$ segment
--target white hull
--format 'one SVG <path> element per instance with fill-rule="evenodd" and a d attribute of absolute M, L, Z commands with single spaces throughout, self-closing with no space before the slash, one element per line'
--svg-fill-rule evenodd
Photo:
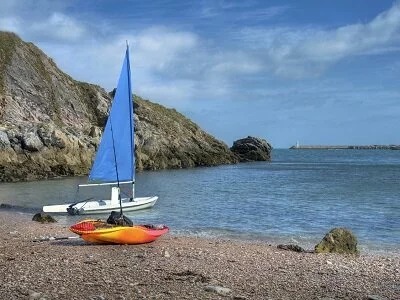
<path fill-rule="evenodd" d="M 72 205 L 75 209 L 76 214 L 102 214 L 109 213 L 112 211 L 119 211 L 120 207 L 119 202 L 111 204 L 111 200 L 95 200 L 97 201 L 90 200 L 92 201 L 83 202 L 73 205 L 73 203 L 68 204 L 43 206 L 43 212 L 50 213 L 68 213 L 67 209 Z M 149 208 L 153 206 L 158 199 L 157 195 L 150 197 L 144 197 L 136 198 L 132 201 L 128 198 L 122 198 L 122 208 L 124 212 L 139 210 Z"/>

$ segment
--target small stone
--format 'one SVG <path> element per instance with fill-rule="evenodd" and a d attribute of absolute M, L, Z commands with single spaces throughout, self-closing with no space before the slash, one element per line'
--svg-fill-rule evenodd
<path fill-rule="evenodd" d="M 369 295 L 367 296 L 368 298 L 366 299 L 371 300 L 387 300 L 387 298 L 376 295 Z"/>
<path fill-rule="evenodd" d="M 0 209 L 8 209 L 12 208 L 12 205 L 3 203 L 0 204 Z"/>
<path fill-rule="evenodd" d="M 29 299 L 31 300 L 35 299 L 39 299 L 41 297 L 41 293 L 40 292 L 30 291 L 29 294 Z"/>
<path fill-rule="evenodd" d="M 95 295 L 89 298 L 92 300 L 105 300 L 106 298 L 102 295 Z"/>
<path fill-rule="evenodd" d="M 165 249 L 164 256 L 164 257 L 169 258 L 170 258 L 170 253 L 166 250 Z"/>
<path fill-rule="evenodd" d="M 209 292 L 213 292 L 219 295 L 223 296 L 227 296 L 231 291 L 231 289 L 220 286 L 217 286 L 209 285 L 205 287 L 204 290 Z"/>
<path fill-rule="evenodd" d="M 291 244 L 286 245 L 282 244 L 280 244 L 276 247 L 279 249 L 288 250 L 296 252 L 305 252 L 305 250 L 301 247 L 297 245 Z"/>

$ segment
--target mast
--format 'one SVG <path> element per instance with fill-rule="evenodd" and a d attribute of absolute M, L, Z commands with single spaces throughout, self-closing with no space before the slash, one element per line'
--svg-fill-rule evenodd
<path fill-rule="evenodd" d="M 126 49 L 127 65 L 128 87 L 128 92 L 129 114 L 130 130 L 131 134 L 130 138 L 131 148 L 130 146 L 131 151 L 132 163 L 131 169 L 132 191 L 132 201 L 134 198 L 134 185 L 135 163 L 135 159 L 134 138 L 134 127 L 133 120 L 134 122 L 133 107 L 132 91 L 131 80 L 130 57 L 129 52 L 129 43 L 127 39 L 126 42 Z M 121 215 L 122 213 L 122 204 L 120 199 L 121 207 Z"/>
<path fill-rule="evenodd" d="M 131 81 L 130 70 L 129 49 L 129 45 L 127 40 L 126 42 L 126 49 L 127 69 L 128 89 L 128 93 L 127 97 L 129 105 L 129 122 L 131 134 L 130 136 L 131 152 L 132 157 L 134 157 L 133 130 L 133 110 L 132 101 L 131 94 L 132 96 L 131 89 Z M 120 208 L 120 215 L 122 219 L 123 214 L 122 205 L 122 200 L 120 192 L 120 183 L 119 179 L 117 159 L 114 141 L 114 134 L 112 124 L 112 119 L 111 119 L 110 126 L 112 138 L 113 146 L 114 158 L 118 190 L 118 196 Z M 134 158 L 133 160 L 133 164 L 131 174 L 132 184 L 134 184 L 133 179 L 134 169 Z M 111 118 L 111 114 L 110 117 Z"/>
<path fill-rule="evenodd" d="M 132 89 L 131 82 L 131 71 L 130 66 L 129 47 L 129 43 L 127 39 L 126 42 L 126 46 L 127 48 L 126 53 L 127 59 L 128 91 L 128 95 L 130 112 L 130 116 L 129 120 L 130 122 L 131 136 L 130 141 L 131 145 L 132 169 L 131 177 L 132 181 L 132 198 L 134 198 L 134 186 L 135 182 L 134 178 L 135 170 L 135 156 L 134 135 L 134 110 Z"/>

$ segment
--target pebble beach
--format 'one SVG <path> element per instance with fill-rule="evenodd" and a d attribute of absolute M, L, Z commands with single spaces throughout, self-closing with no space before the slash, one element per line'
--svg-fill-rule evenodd
<path fill-rule="evenodd" d="M 57 223 L 42 224 L 32 221 L 32 215 L 0 210 L 0 294 L 2 299 L 267 299 L 400 299 L 400 255 L 375 255 L 362 253 L 358 256 L 331 254 L 300 253 L 279 249 L 274 245 L 258 242 L 253 243 L 238 241 L 176 236 L 172 232 L 149 244 L 139 245 L 91 245 L 78 238 L 70 239 L 39 241 L 35 240 L 53 237 L 73 237 L 73 233 L 69 232 L 68 227 Z"/>

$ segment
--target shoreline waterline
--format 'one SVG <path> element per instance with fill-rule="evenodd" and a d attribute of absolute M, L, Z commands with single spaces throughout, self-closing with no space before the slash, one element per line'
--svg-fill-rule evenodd
<path fill-rule="evenodd" d="M 250 233 L 237 232 L 230 230 L 226 230 L 218 228 L 194 228 L 181 230 L 170 227 L 169 235 L 180 238 L 194 238 L 229 241 L 241 243 L 266 245 L 275 247 L 280 244 L 292 244 L 297 245 L 308 251 L 313 251 L 316 244 L 321 241 L 325 233 L 320 236 L 296 237 L 288 235 L 284 236 L 279 234 L 273 236 Z M 358 241 L 358 248 L 361 254 L 367 255 L 392 257 L 393 256 L 400 256 L 400 245 L 383 245 L 379 243 L 365 243 Z M 21 209 L 9 207 L 10 208 L 0 208 L 0 214 L 8 214 L 13 218 L 18 218 L 18 216 L 26 220 L 32 219 L 33 215 L 41 211 L 30 208 L 22 210 Z M 49 214 L 57 221 L 56 225 L 66 228 L 81 220 L 93 218 L 90 216 L 76 216 Z M 108 215 L 95 215 L 95 219 L 106 219 Z M 130 219 L 135 220 L 134 215 Z"/>

